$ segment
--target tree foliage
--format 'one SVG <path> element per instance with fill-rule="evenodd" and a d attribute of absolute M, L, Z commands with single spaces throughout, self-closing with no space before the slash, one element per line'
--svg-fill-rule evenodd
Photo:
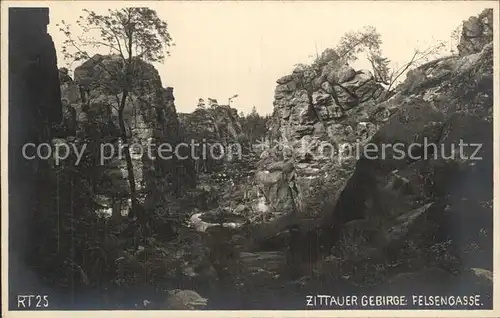
<path fill-rule="evenodd" d="M 70 25 L 63 21 L 60 30 L 67 36 L 62 48 L 65 58 L 76 60 L 90 59 L 87 49 L 108 49 L 108 54 L 117 54 L 124 60 L 130 61 L 133 57 L 150 62 L 162 62 L 169 53 L 168 48 L 173 45 L 172 39 L 169 32 L 167 23 L 159 18 L 155 10 L 148 8 L 125 8 L 116 10 L 109 9 L 107 14 L 101 14 L 88 10 L 83 10 L 86 15 L 78 17 L 77 24 L 80 32 L 75 37 Z"/>
<path fill-rule="evenodd" d="M 376 53 L 380 53 L 380 45 L 382 44 L 381 35 L 377 32 L 375 28 L 371 26 L 366 26 L 360 31 L 353 31 L 349 32 L 342 36 L 335 50 L 341 59 L 346 62 L 353 62 L 357 60 L 362 52 Z"/>
<path fill-rule="evenodd" d="M 254 105 L 250 114 L 241 116 L 241 121 L 242 129 L 247 137 L 248 141 L 252 144 L 258 140 L 262 139 L 266 136 L 267 130 L 267 123 L 270 118 L 269 116 L 261 116 L 257 111 Z"/>
<path fill-rule="evenodd" d="M 450 53 L 453 54 L 458 54 L 458 51 L 455 50 L 460 40 L 462 32 L 462 25 L 459 26 L 453 30 L 450 36 Z"/>

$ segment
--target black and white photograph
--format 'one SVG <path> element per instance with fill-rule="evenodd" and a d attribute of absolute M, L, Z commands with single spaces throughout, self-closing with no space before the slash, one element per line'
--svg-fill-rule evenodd
<path fill-rule="evenodd" d="M 1 201 L 2 205 L 2 317 L 15 317 L 25 310 L 34 315 L 81 311 L 103 315 L 131 310 L 151 314 L 160 311 L 190 311 L 199 316 L 211 311 L 213 317 L 232 315 L 309 317 L 316 314 L 325 317 L 383 312 L 385 316 L 418 315 L 498 317 L 498 293 L 494 293 L 494 246 L 499 244 L 494 218 L 494 179 L 498 181 L 498 133 L 494 133 L 494 120 L 498 115 L 498 31 L 499 3 L 492 1 L 2 1 Z"/>

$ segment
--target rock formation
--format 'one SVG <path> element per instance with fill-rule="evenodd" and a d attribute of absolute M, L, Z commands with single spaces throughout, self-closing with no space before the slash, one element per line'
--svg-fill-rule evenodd
<path fill-rule="evenodd" d="M 115 76 L 119 67 L 120 59 L 115 56 L 96 55 L 74 70 L 74 80 L 69 77 L 65 69 L 60 70 L 61 87 L 64 107 L 64 120 L 67 133 L 75 132 L 76 141 L 91 139 L 90 147 L 108 142 L 108 152 L 99 154 L 107 157 L 100 174 L 96 176 L 94 192 L 103 206 L 121 209 L 123 214 L 128 208 L 126 201 L 129 194 L 127 180 L 128 173 L 124 156 L 119 154 L 120 144 L 119 119 L 116 95 L 121 93 Z M 127 100 L 123 116 L 127 132 L 131 153 L 137 190 L 141 192 L 157 188 L 161 182 L 163 191 L 179 191 L 194 184 L 194 176 L 191 169 L 190 160 L 180 160 L 174 155 L 173 150 L 182 138 L 174 101 L 173 88 L 163 88 L 158 72 L 152 65 L 138 60 L 135 65 L 136 71 L 136 79 L 133 90 Z M 163 159 L 155 153 L 162 143 L 168 143 L 172 148 L 172 153 L 163 155 L 164 157 L 172 155 L 172 159 Z M 112 202 L 118 202 L 118 206 L 112 206 Z M 101 149 L 93 149 L 100 153 Z"/>
<path fill-rule="evenodd" d="M 179 119 L 180 121 L 186 136 L 191 136 L 194 138 L 204 138 L 208 140 L 223 142 L 236 141 L 242 133 L 242 129 L 237 110 L 225 105 L 216 105 L 218 106 L 207 108 L 198 108 L 191 113 L 179 113 Z"/>
<path fill-rule="evenodd" d="M 378 122 L 370 121 L 370 116 L 383 89 L 375 80 L 370 71 L 366 70 L 356 71 L 346 64 L 340 63 L 338 55 L 329 48 L 313 66 L 299 65 L 292 73 L 277 80 L 278 85 L 275 91 L 274 110 L 270 125 L 271 135 L 262 154 L 256 179 L 269 207 L 278 214 L 285 214 L 286 221 L 276 228 L 262 231 L 270 234 L 289 225 L 290 215 L 303 219 L 321 219 L 326 215 L 331 215 L 333 207 L 348 178 L 349 174 L 353 172 L 355 163 L 348 152 L 355 149 L 344 146 L 364 143 L 376 130 Z"/>
<path fill-rule="evenodd" d="M 493 41 L 493 9 L 485 9 L 477 16 L 473 16 L 463 23 L 462 33 L 458 47 L 459 55 L 462 56 L 480 52 L 485 45 Z"/>
<path fill-rule="evenodd" d="M 193 142 L 199 145 L 195 149 L 195 157 L 196 155 L 195 166 L 197 172 L 219 172 L 221 165 L 231 155 L 228 151 L 232 150 L 229 146 L 235 145 L 243 134 L 239 116 L 238 117 L 237 110 L 226 105 L 218 105 L 208 108 L 203 108 L 199 107 L 191 113 L 183 113 L 179 114 L 179 118 L 184 136 L 189 143 Z M 212 144 L 214 147 L 214 156 L 210 156 L 210 150 Z M 223 146 L 226 153 L 221 152 L 219 146 Z"/>
<path fill-rule="evenodd" d="M 486 10 L 478 17 L 465 21 L 459 56 L 442 57 L 409 71 L 406 79 L 388 100 L 377 99 L 381 90 L 368 71 L 357 72 L 344 65 L 338 68 L 332 61 L 310 67 L 300 67 L 291 74 L 279 79 L 274 102 L 275 107 L 271 124 L 272 137 L 281 143 L 264 153 L 255 179 L 262 188 L 268 204 L 278 215 L 283 211 L 285 215 L 270 223 L 257 226 L 254 235 L 263 241 L 295 225 L 304 233 L 315 229 L 313 237 L 327 237 L 318 243 L 304 243 L 308 236 L 304 234 L 294 241 L 306 245 L 305 254 L 316 254 L 310 248 L 333 240 L 335 256 L 343 262 L 344 269 L 399 261 L 401 268 L 420 268 L 438 266 L 457 275 L 467 275 L 470 268 L 492 269 L 492 251 L 493 101 L 493 46 L 491 34 L 491 10 Z M 337 160 L 317 155 L 322 143 L 360 145 L 358 156 Z M 404 155 L 398 158 L 394 146 L 380 152 L 385 145 L 393 146 L 399 142 Z M 368 146 L 376 146 L 376 159 L 366 153 Z M 454 277 L 453 283 L 444 287 L 450 293 L 458 282 Z M 479 283 L 478 290 L 488 290 L 488 284 Z M 335 57 L 335 53 L 329 49 L 322 55 Z M 307 215 L 320 220 L 309 223 Z M 468 145 L 458 154 L 460 143 Z M 354 271 L 348 274 L 355 280 L 358 274 Z M 331 251 L 327 248 L 323 251 L 327 256 Z M 368 278 L 364 275 L 361 279 L 365 284 Z"/>
<path fill-rule="evenodd" d="M 54 75 L 39 82 L 32 82 L 32 78 L 40 78 L 39 65 L 32 66 L 33 75 L 11 76 L 12 118 L 10 123 L 12 143 L 10 162 L 20 166 L 11 167 L 12 175 L 17 179 L 11 179 L 11 229 L 30 229 L 26 231 L 10 231 L 12 245 L 18 253 L 11 253 L 12 294 L 21 294 L 27 291 L 53 295 L 53 308 L 74 308 L 82 305 L 80 297 L 73 297 L 67 292 L 70 280 L 75 282 L 74 291 L 79 296 L 92 294 L 91 288 L 101 288 L 98 277 L 107 269 L 95 265 L 95 254 L 88 246 L 95 244 L 109 257 L 117 260 L 125 250 L 122 246 L 130 243 L 126 237 L 136 237 L 140 222 L 125 219 L 121 216 L 130 211 L 126 200 L 130 198 L 124 157 L 118 153 L 120 133 L 116 109 L 117 88 L 99 64 L 111 69 L 117 64 L 112 56 L 95 56 L 92 61 L 100 61 L 96 64 L 86 62 L 75 70 L 75 81 L 64 68 L 58 71 L 55 61 L 50 73 L 44 70 L 43 75 Z M 154 232 L 159 239 L 170 240 L 174 234 L 170 214 L 175 215 L 183 207 L 178 204 L 179 193 L 193 186 L 194 174 L 190 161 L 177 159 L 151 160 L 147 152 L 148 141 L 152 144 L 168 143 L 174 148 L 182 139 L 174 103 L 173 88 L 163 88 L 157 72 L 150 64 L 137 61 L 137 80 L 125 108 L 124 115 L 128 140 L 143 147 L 144 155 L 132 154 L 140 205 L 148 219 L 146 231 Z M 53 145 L 65 144 L 71 149 L 83 150 L 79 163 L 74 152 L 57 164 L 51 159 L 34 162 L 18 160 L 22 142 L 46 142 Z M 58 111 L 50 123 L 47 105 L 52 105 Z M 43 277 L 50 290 L 42 289 L 37 282 L 37 277 Z M 57 92 L 57 103 L 47 100 L 49 91 Z M 17 60 L 11 71 L 31 61 Z M 21 121 L 21 115 L 25 116 L 24 121 L 34 125 L 21 126 L 15 123 Z M 109 156 L 101 163 L 103 148 L 105 144 L 110 145 L 104 154 Z M 111 236 L 100 236 L 112 228 L 114 232 Z M 33 47 L 33 41 L 24 44 L 18 38 L 18 43 Z M 109 154 L 110 148 L 115 148 L 114 156 Z M 34 55 L 50 54 L 33 51 Z M 14 51 L 11 56 L 22 57 Z M 46 112 L 41 112 L 32 106 L 38 107 Z M 103 219 L 102 214 L 112 215 Z M 36 239 L 24 233 L 34 234 Z M 36 270 L 28 267 L 35 264 Z M 82 233 L 85 238 L 74 234 Z M 28 76 L 30 83 L 24 83 Z M 31 259 L 25 260 L 26 253 Z M 19 127 L 30 128 L 23 131 Z M 46 117 L 38 118 L 39 113 Z"/>

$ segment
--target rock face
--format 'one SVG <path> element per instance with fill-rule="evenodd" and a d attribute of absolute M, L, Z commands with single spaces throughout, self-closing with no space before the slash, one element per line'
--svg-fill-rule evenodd
<path fill-rule="evenodd" d="M 219 166 L 225 161 L 233 159 L 231 153 L 234 149 L 234 155 L 238 158 L 238 149 L 230 146 L 236 145 L 242 136 L 243 132 L 237 110 L 228 106 L 222 105 L 217 105 L 209 108 L 204 108 L 198 107 L 193 113 L 185 113 L 179 114 L 179 119 L 182 130 L 188 143 L 194 143 L 200 145 L 195 148 L 195 158 L 193 158 L 197 173 L 216 171 Z"/>
<path fill-rule="evenodd" d="M 229 151 L 233 150 L 229 145 L 238 143 L 243 133 L 237 110 L 225 105 L 218 105 L 208 108 L 204 108 L 198 107 L 193 113 L 183 113 L 179 114 L 179 119 L 182 131 L 188 143 L 192 142 L 199 145 L 195 149 L 195 158 L 194 162 L 197 173 L 217 171 L 220 167 L 222 163 L 231 157 Z M 236 147 L 233 151 L 237 152 Z M 223 149 L 219 149 L 222 145 Z M 236 157 L 239 154 L 235 153 Z"/>
<path fill-rule="evenodd" d="M 179 120 L 186 136 L 200 137 L 208 140 L 224 142 L 233 141 L 237 140 L 242 133 L 242 129 L 239 116 L 236 109 L 224 105 L 221 105 L 209 108 L 197 108 L 193 113 L 179 113 Z"/>
<path fill-rule="evenodd" d="M 369 122 L 370 114 L 374 109 L 377 99 L 384 89 L 375 81 L 371 72 L 366 70 L 356 71 L 346 64 L 339 63 L 337 54 L 332 50 L 327 50 L 322 54 L 322 58 L 313 66 L 298 66 L 291 74 L 278 79 L 275 93 L 274 110 L 270 125 L 271 134 L 262 154 L 256 179 L 269 207 L 278 214 L 294 214 L 300 218 L 316 218 L 330 213 L 354 166 L 354 161 L 349 156 L 350 146 L 363 143 L 376 129 L 378 122 Z"/>
<path fill-rule="evenodd" d="M 9 8 L 9 154 L 9 243 L 9 291 L 11 295 L 20 294 L 28 290 L 35 290 L 42 293 L 37 275 L 28 267 L 28 257 L 33 256 L 34 248 L 32 242 L 36 240 L 33 227 L 42 216 L 35 209 L 37 202 L 44 193 L 40 193 L 41 184 L 38 180 L 39 176 L 47 171 L 45 163 L 28 160 L 22 156 L 22 146 L 28 142 L 35 143 L 50 141 L 53 132 L 51 126 L 60 123 L 62 115 L 59 84 L 57 72 L 57 59 L 54 44 L 51 37 L 47 32 L 47 26 L 49 22 L 49 12 L 47 8 Z M 15 308 L 15 297 L 11 297 L 11 308 Z"/>
<path fill-rule="evenodd" d="M 412 98 L 419 97 L 435 106 L 444 113 L 464 112 L 478 116 L 488 121 L 492 121 L 493 79 L 493 42 L 484 45 L 482 51 L 461 57 L 445 57 L 425 64 L 409 72 L 406 80 L 401 86 L 401 95 Z"/>
<path fill-rule="evenodd" d="M 247 165 L 249 152 L 243 139 L 244 133 L 241 124 L 241 118 L 237 115 L 237 110 L 225 105 L 215 105 L 208 107 L 199 107 L 191 113 L 183 113 L 179 114 L 180 123 L 186 142 L 195 145 L 193 149 L 193 157 L 194 165 L 197 176 L 197 189 L 202 197 L 208 198 L 207 203 L 199 206 L 202 210 L 220 207 L 229 208 L 234 204 L 228 195 L 236 189 L 235 184 L 246 176 L 251 168 Z"/>
<path fill-rule="evenodd" d="M 484 46 L 484 45 L 493 41 L 493 9 L 485 9 L 477 16 L 473 16 L 463 23 L 463 27 L 460 42 L 458 46 L 459 55 L 462 56 L 480 52 Z"/>
<path fill-rule="evenodd" d="M 64 109 L 64 120 L 67 133 L 74 133 L 77 138 L 76 142 L 90 139 L 90 148 L 106 158 L 98 174 L 93 181 L 95 185 L 95 195 L 99 197 L 100 204 L 113 209 L 119 209 L 123 214 L 129 208 L 126 200 L 128 196 L 127 169 L 124 155 L 119 153 L 120 137 L 118 106 L 117 97 L 121 92 L 116 82 L 116 74 L 120 69 L 120 59 L 115 56 L 96 55 L 75 69 L 73 81 L 64 68 L 59 71 Z M 174 101 L 173 88 L 163 88 L 158 72 L 153 66 L 142 61 L 136 61 L 134 65 L 136 72 L 134 87 L 127 100 L 123 115 L 130 147 L 137 191 L 141 192 L 157 188 L 160 182 L 165 191 L 176 191 L 195 183 L 190 160 L 181 160 L 173 154 L 175 147 L 180 143 L 182 138 Z M 156 152 L 161 144 L 167 144 L 173 150 L 169 153 L 163 153 L 164 160 Z M 107 144 L 105 151 L 101 151 L 102 143 Z"/>

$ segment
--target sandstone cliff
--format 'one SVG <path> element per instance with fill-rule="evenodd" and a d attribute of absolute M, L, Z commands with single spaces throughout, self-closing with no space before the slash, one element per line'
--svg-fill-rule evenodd
<path fill-rule="evenodd" d="M 66 69 L 61 69 L 60 73 L 65 127 L 67 133 L 73 133 L 76 138 L 75 142 L 90 141 L 89 148 L 107 158 L 93 181 L 95 195 L 99 197 L 102 205 L 115 209 L 121 209 L 124 214 L 128 208 L 126 202 L 129 195 L 125 157 L 119 153 L 120 145 L 119 117 L 116 95 L 120 93 L 115 74 L 119 68 L 120 61 L 117 57 L 96 55 L 74 70 L 74 80 L 68 75 Z M 162 143 L 169 144 L 173 149 L 183 140 L 174 102 L 173 87 L 163 88 L 158 72 L 152 65 L 137 60 L 135 85 L 128 99 L 123 114 L 132 156 L 136 186 L 144 201 L 146 191 L 159 190 L 160 184 L 164 192 L 176 192 L 193 185 L 195 181 L 190 160 L 180 160 L 172 154 L 172 159 L 162 159 L 155 153 Z M 106 143 L 110 144 L 106 148 L 107 152 L 102 153 L 98 147 Z M 112 202 L 119 203 L 113 207 Z"/>
<path fill-rule="evenodd" d="M 277 215 L 284 214 L 287 220 L 275 229 L 265 229 L 262 234 L 276 232 L 283 226 L 288 226 L 299 219 L 315 222 L 331 216 L 336 201 L 354 168 L 355 162 L 348 152 L 354 150 L 344 146 L 362 145 L 376 130 L 380 122 L 371 120 L 371 116 L 384 89 L 375 80 L 371 72 L 367 70 L 356 71 L 348 65 L 340 63 L 338 55 L 329 48 L 314 65 L 309 66 L 299 65 L 292 73 L 277 80 L 278 85 L 275 91 L 274 111 L 270 123 L 270 135 L 262 153 L 256 178 L 267 205 Z"/>

